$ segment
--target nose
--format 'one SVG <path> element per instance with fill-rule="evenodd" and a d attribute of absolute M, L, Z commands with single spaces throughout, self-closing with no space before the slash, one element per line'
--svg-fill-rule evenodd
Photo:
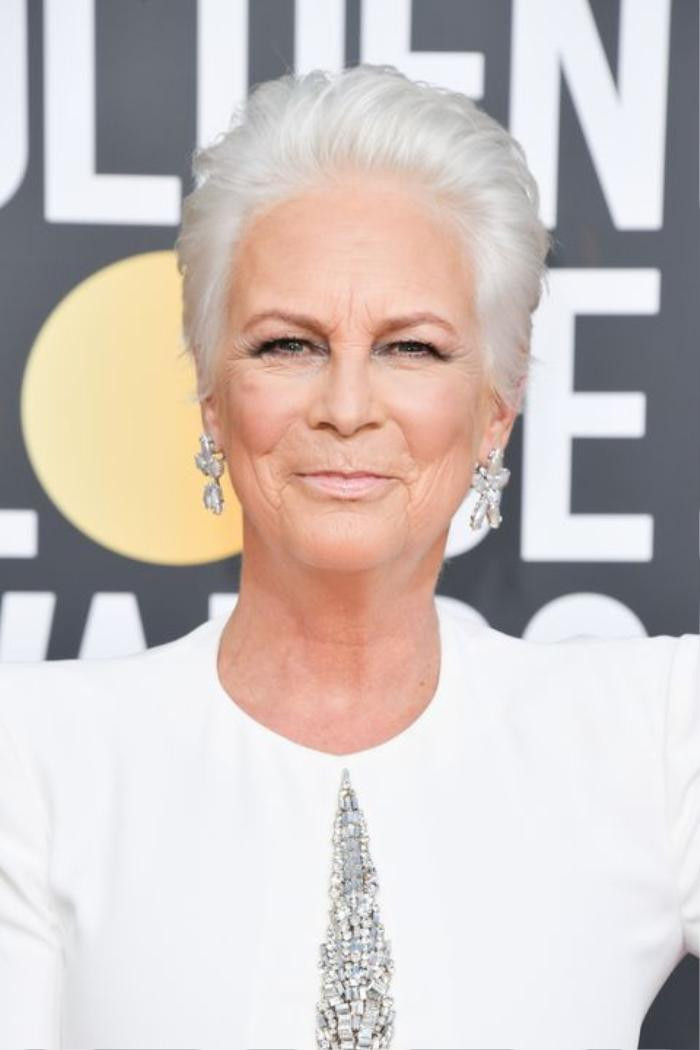
<path fill-rule="evenodd" d="M 309 411 L 309 424 L 314 427 L 329 425 L 346 437 L 367 424 L 379 424 L 384 417 L 384 411 L 380 402 L 370 349 L 356 343 L 351 346 L 336 346 L 318 375 L 315 383 Z"/>

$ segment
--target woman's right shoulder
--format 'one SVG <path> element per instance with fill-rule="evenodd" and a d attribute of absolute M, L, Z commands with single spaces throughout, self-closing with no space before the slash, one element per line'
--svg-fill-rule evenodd
<path fill-rule="evenodd" d="M 163 721 L 180 713 L 184 718 L 194 710 L 190 670 L 195 671 L 201 650 L 195 641 L 211 628 L 209 621 L 179 638 L 127 655 L 102 658 L 70 658 L 40 661 L 0 661 L 0 729 L 45 751 L 58 752 L 65 741 L 67 751 L 80 739 L 83 744 L 127 738 L 135 733 L 147 736 L 150 724 L 156 732 Z"/>
<path fill-rule="evenodd" d="M 12 718 L 15 714 L 32 709 L 39 703 L 45 716 L 50 709 L 89 699 L 99 704 L 115 694 L 126 699 L 134 693 L 125 693 L 124 686 L 127 681 L 139 691 L 139 683 L 145 683 L 155 663 L 161 662 L 161 650 L 172 648 L 173 642 L 132 654 L 103 658 L 73 658 L 42 660 L 0 660 L 0 718 L 5 716 Z"/>

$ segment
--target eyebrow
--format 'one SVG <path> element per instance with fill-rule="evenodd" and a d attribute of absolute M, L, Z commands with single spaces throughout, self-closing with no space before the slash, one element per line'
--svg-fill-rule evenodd
<path fill-rule="evenodd" d="M 395 329 L 411 327 L 423 323 L 429 323 L 437 325 L 451 334 L 456 336 L 456 331 L 452 325 L 440 316 L 430 312 L 422 311 L 409 314 L 401 315 L 385 319 L 380 326 L 380 333 Z M 309 315 L 301 314 L 275 309 L 258 312 L 251 316 L 244 327 L 244 331 L 262 321 L 268 319 L 277 319 L 291 324 L 295 324 L 318 333 L 323 333 L 323 325 L 321 321 Z"/>

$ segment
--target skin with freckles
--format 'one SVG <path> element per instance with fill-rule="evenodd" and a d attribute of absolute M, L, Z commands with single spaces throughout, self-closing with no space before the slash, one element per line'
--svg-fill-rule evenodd
<path fill-rule="evenodd" d="M 468 492 L 476 460 L 485 462 L 490 448 L 507 444 L 516 414 L 493 395 L 482 363 L 471 268 L 448 221 L 429 206 L 422 190 L 389 175 L 351 176 L 272 205 L 249 223 L 235 253 L 228 305 L 228 325 L 217 355 L 214 392 L 201 403 L 202 424 L 225 454 L 227 469 L 243 510 L 244 550 L 238 601 L 222 633 L 217 664 L 220 681 L 235 703 L 263 725 L 305 747 L 345 755 L 375 746 L 406 730 L 428 705 L 437 686 L 440 657 L 438 622 L 433 597 L 451 518 Z M 347 498 L 316 488 L 300 475 L 319 471 L 370 472 L 387 478 L 373 491 Z"/>

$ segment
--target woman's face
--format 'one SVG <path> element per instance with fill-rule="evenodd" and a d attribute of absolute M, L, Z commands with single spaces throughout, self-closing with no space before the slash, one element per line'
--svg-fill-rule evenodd
<path fill-rule="evenodd" d="M 272 206 L 253 221 L 238 246 L 228 309 L 228 328 L 218 356 L 214 394 L 202 404 L 202 422 L 226 456 L 228 471 L 244 513 L 245 545 L 261 544 L 309 566 L 350 571 L 380 567 L 397 558 L 418 560 L 432 553 L 439 563 L 451 518 L 468 492 L 476 459 L 484 461 L 492 445 L 505 446 L 515 417 L 490 398 L 481 363 L 471 274 L 450 228 L 419 200 L 418 192 L 388 177 L 349 179 L 340 186 L 314 190 Z M 361 491 L 321 485 L 304 476 L 316 472 L 366 472 L 386 478 Z"/>

